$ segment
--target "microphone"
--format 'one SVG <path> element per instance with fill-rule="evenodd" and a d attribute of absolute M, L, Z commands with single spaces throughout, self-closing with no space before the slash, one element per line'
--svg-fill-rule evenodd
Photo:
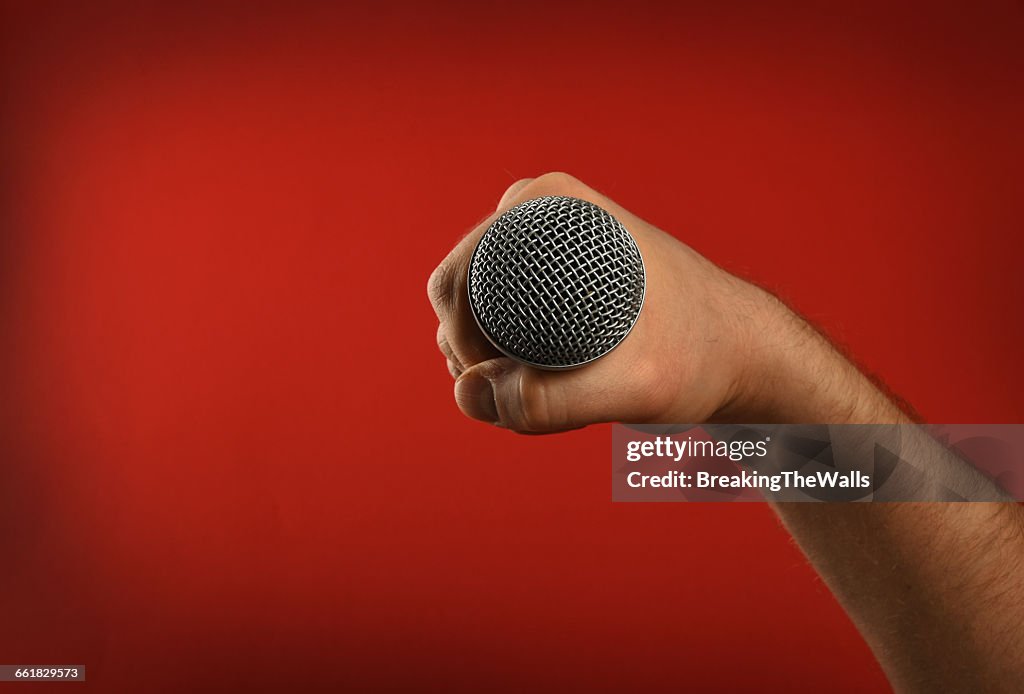
<path fill-rule="evenodd" d="M 489 341 L 504 354 L 529 366 L 552 370 L 571 369 L 586 365 L 609 353 L 625 339 L 638 318 L 644 300 L 646 281 L 644 264 L 637 244 L 627 229 L 607 211 L 588 201 L 562 196 L 548 196 L 525 201 L 499 216 L 482 236 L 473 253 L 467 279 L 470 306 L 476 322 Z"/>

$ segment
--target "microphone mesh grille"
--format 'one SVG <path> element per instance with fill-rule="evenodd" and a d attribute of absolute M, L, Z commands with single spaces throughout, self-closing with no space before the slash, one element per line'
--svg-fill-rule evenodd
<path fill-rule="evenodd" d="M 590 202 L 569 197 L 551 196 L 530 200 L 512 208 L 495 220 L 480 240 L 471 260 L 468 276 L 469 299 L 474 315 L 483 332 L 503 353 L 532 365 L 554 369 L 578 367 L 609 352 L 626 337 L 639 315 L 645 292 L 645 270 L 639 250 L 628 230 L 608 212 Z"/>

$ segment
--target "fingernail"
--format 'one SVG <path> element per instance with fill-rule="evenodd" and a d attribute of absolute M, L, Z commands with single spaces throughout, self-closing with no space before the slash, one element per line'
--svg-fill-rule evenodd
<path fill-rule="evenodd" d="M 464 374 L 456 381 L 455 392 L 456 400 L 463 412 L 476 419 L 496 424 L 499 418 L 496 406 L 494 391 L 490 381 L 477 374 Z"/>

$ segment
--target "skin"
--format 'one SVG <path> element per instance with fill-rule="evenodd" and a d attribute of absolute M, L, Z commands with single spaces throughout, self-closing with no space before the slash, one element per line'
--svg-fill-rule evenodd
<path fill-rule="evenodd" d="M 678 241 L 567 174 L 555 173 L 516 182 L 504 193 L 496 209 L 447 256 L 430 277 L 428 293 L 439 319 L 438 345 L 455 380 L 454 399 L 467 416 L 521 433 L 552 433 L 608 421 L 652 422 L 911 423 L 911 418 L 818 332 L 768 292 L 727 273 Z M 1021 691 L 1024 679 L 1024 510 L 1014 503 L 792 504 L 773 504 L 783 523 L 859 628 L 898 692 Z M 482 234 L 498 215 L 520 202 L 545 195 L 566 195 L 591 201 L 615 215 L 633 233 L 647 265 L 648 283 L 645 306 L 629 338 L 614 351 L 586 368 L 564 372 L 537 371 L 502 356 L 478 330 L 467 303 L 466 276 L 471 253 Z M 925 440 L 917 444 L 918 461 L 955 466 L 935 443 Z"/>

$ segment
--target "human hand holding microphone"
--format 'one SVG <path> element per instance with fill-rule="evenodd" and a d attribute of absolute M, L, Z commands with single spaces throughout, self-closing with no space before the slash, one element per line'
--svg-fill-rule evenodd
<path fill-rule="evenodd" d="M 904 423 L 912 419 L 815 329 L 771 294 L 722 270 L 672 236 L 652 226 L 570 175 L 554 173 L 516 182 L 503 194 L 496 210 L 457 245 L 431 274 L 427 291 L 439 321 L 437 341 L 455 381 L 454 398 L 465 415 L 521 433 L 554 433 L 606 421 L 645 423 Z M 1024 593 L 1024 510 L 1014 503 L 924 504 L 920 503 L 772 504 L 790 532 L 852 618 L 898 691 L 1015 691 L 1024 678 Z M 953 473 L 964 463 L 927 439 L 919 446 L 921 466 L 941 462 Z M 612 263 L 612 272 L 591 283 L 573 255 L 582 248 L 589 262 Z M 572 227 L 588 215 L 599 215 L 598 237 L 577 234 L 594 220 Z M 506 234 L 507 245 L 480 242 L 497 219 L 494 234 Z M 644 264 L 639 276 L 631 254 L 637 248 Z M 543 235 L 529 227 L 539 209 Z M 557 239 L 561 233 L 577 236 L 564 248 Z M 637 282 L 643 283 L 639 313 Z M 635 248 L 619 231 L 620 222 Z"/>
<path fill-rule="evenodd" d="M 568 174 L 554 173 L 516 182 L 504 193 L 495 212 L 460 242 L 431 275 L 427 291 L 439 319 L 438 344 L 455 379 L 455 401 L 467 416 L 520 432 L 550 433 L 608 421 L 645 422 L 677 422 L 896 421 L 901 412 L 811 327 L 770 294 L 720 269 L 671 235 L 657 229 Z M 621 344 L 579 368 L 571 370 L 539 369 L 507 356 L 486 337 L 472 308 L 469 278 L 474 252 L 490 226 L 512 208 L 550 195 L 591 202 L 623 225 L 642 254 L 646 280 L 642 309 Z M 545 297 L 542 320 L 551 321 L 563 285 Z M 521 304 L 525 316 L 537 307 Z"/>

